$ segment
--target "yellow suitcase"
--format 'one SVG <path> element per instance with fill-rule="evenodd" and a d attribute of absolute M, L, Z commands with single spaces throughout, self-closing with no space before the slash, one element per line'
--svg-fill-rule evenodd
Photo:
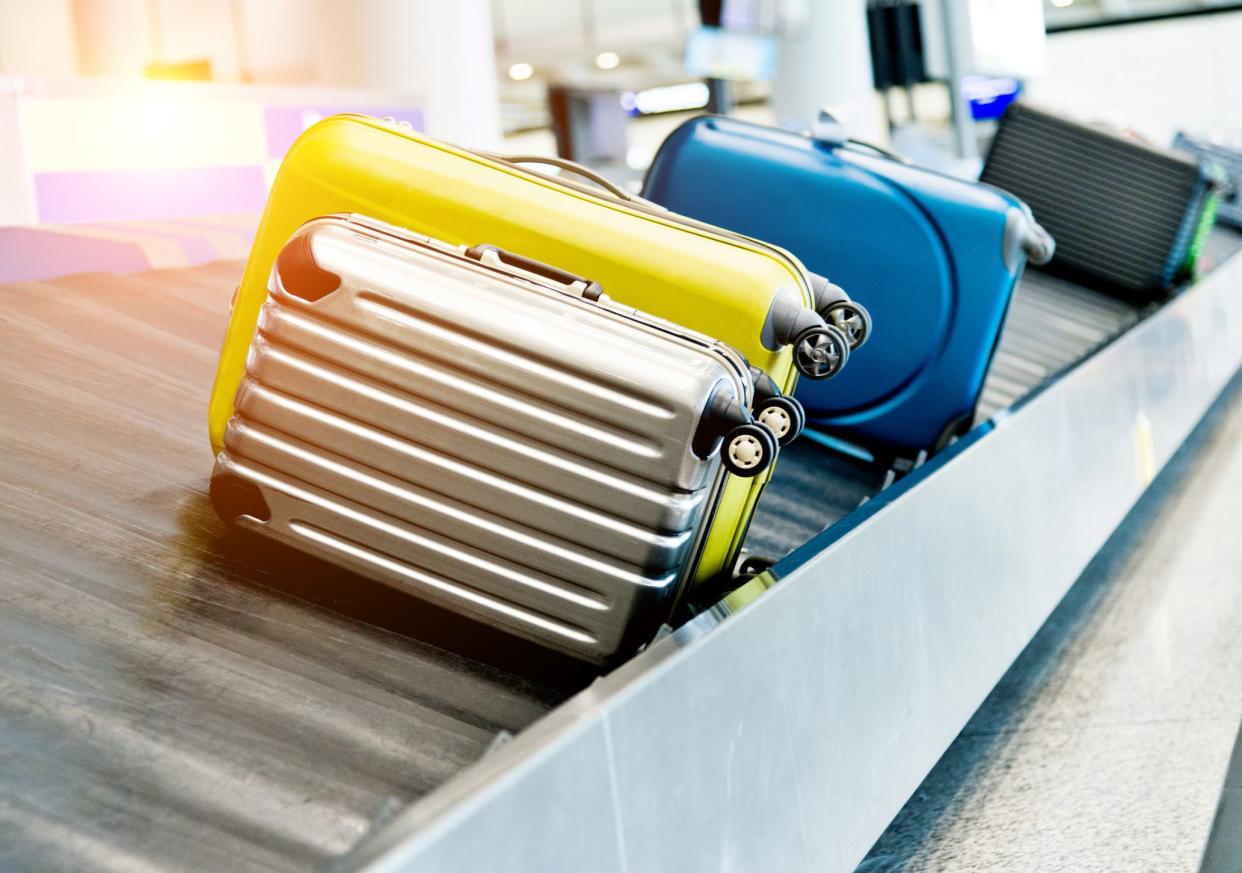
<path fill-rule="evenodd" d="M 850 299 L 839 288 L 809 273 L 785 250 L 672 214 L 594 178 L 594 186 L 552 177 L 516 164 L 519 159 L 476 153 L 422 136 L 398 124 L 353 114 L 330 117 L 308 129 L 291 147 L 276 177 L 233 308 L 210 401 L 209 420 L 212 449 L 220 453 L 275 258 L 298 228 L 311 219 L 336 213 L 360 213 L 457 245 L 491 244 L 593 279 L 616 301 L 720 339 L 737 349 L 784 393 L 792 392 L 799 371 L 820 378 L 835 374 L 865 335 L 848 329 L 862 318 L 829 325 L 815 311 Z M 753 479 L 729 477 L 693 577 L 698 582 L 730 568 L 769 473 Z M 573 164 L 570 171 L 590 175 Z"/>

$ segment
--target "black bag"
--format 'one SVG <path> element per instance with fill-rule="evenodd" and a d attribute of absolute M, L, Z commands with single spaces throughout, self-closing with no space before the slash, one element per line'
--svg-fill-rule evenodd
<path fill-rule="evenodd" d="M 1018 102 L 1009 108 L 1000 123 L 981 177 L 983 181 L 1010 191 L 1030 205 L 1037 221 L 1057 240 L 1056 254 L 1047 268 L 1092 280 L 1127 298 L 1146 300 L 1167 296 L 1178 283 L 1191 276 L 1200 246 L 1211 228 L 1224 177 L 1214 165 L 1186 154 L 1159 148 L 1108 130 L 1076 123 Z"/>
<path fill-rule="evenodd" d="M 1212 138 L 1192 136 L 1184 132 L 1178 132 L 1173 142 L 1173 148 L 1216 163 L 1229 178 L 1217 215 L 1217 221 L 1242 230 L 1242 200 L 1238 195 L 1238 187 L 1242 179 L 1242 140 L 1217 140 Z"/>

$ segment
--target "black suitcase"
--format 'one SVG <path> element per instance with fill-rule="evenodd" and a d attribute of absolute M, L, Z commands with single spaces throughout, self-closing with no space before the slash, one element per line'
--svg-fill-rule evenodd
<path fill-rule="evenodd" d="M 1037 221 L 1058 241 L 1049 269 L 1081 278 L 1138 301 L 1160 299 L 1192 274 L 1200 246 L 1211 229 L 1224 177 L 1214 165 L 1183 153 L 1158 148 L 1112 131 L 1077 123 L 1018 102 L 1009 108 L 1000 123 L 980 179 L 1011 192 L 1029 204 Z"/>
<path fill-rule="evenodd" d="M 1224 171 L 1229 180 L 1223 195 L 1217 217 L 1219 223 L 1242 230 L 1242 200 L 1239 196 L 1238 187 L 1242 179 L 1242 138 L 1215 135 L 1195 136 L 1179 131 L 1173 142 L 1173 148 L 1214 162 Z"/>

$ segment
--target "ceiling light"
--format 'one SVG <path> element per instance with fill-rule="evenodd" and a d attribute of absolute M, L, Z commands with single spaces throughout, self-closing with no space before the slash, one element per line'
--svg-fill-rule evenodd
<path fill-rule="evenodd" d="M 596 55 L 595 62 L 596 66 L 602 70 L 608 70 L 616 68 L 620 64 L 620 59 L 617 53 L 609 51 L 604 51 Z"/>
<path fill-rule="evenodd" d="M 511 79 L 515 81 L 523 81 L 531 78 L 534 71 L 532 65 L 528 63 L 520 62 L 511 65 L 508 69 L 508 74 Z"/>
<path fill-rule="evenodd" d="M 709 94 L 706 84 L 698 82 L 646 89 L 637 92 L 627 101 L 628 92 L 621 97 L 623 107 L 632 100 L 633 110 L 640 114 L 653 114 L 702 108 L 707 105 Z"/>
<path fill-rule="evenodd" d="M 644 170 L 648 168 L 652 162 L 654 156 L 650 148 L 639 145 L 627 147 L 625 159 L 627 167 L 633 170 Z"/>

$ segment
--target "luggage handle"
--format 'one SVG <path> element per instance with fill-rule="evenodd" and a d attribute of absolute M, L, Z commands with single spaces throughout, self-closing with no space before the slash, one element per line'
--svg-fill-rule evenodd
<path fill-rule="evenodd" d="M 482 157 L 499 162 L 513 165 L 530 164 L 542 164 L 556 167 L 562 170 L 579 176 L 604 189 L 617 198 L 627 201 L 647 204 L 651 202 L 634 195 L 592 170 L 578 163 L 558 157 L 535 155 L 506 155 L 475 149 L 473 153 Z"/>
<path fill-rule="evenodd" d="M 813 140 L 837 147 L 844 146 L 866 149 L 889 159 L 909 166 L 914 163 L 910 158 L 871 142 L 850 137 L 845 124 L 826 108 L 821 108 L 809 134 Z"/>
<path fill-rule="evenodd" d="M 582 297 L 596 302 L 602 295 L 602 287 L 596 282 L 534 259 L 502 249 L 492 244 L 480 244 L 466 249 L 465 255 L 486 265 L 489 255 L 501 264 L 521 270 L 578 290 Z"/>

